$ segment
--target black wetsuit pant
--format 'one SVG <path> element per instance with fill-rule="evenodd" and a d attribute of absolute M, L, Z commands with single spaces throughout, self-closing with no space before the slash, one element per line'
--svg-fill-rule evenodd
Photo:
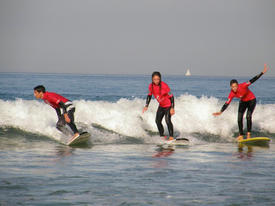
<path fill-rule="evenodd" d="M 78 131 L 74 122 L 74 116 L 75 108 L 73 108 L 67 112 L 70 119 L 70 123 L 68 123 L 65 121 L 64 115 L 62 115 L 58 116 L 58 122 L 56 124 L 56 128 L 60 130 L 61 132 L 62 130 L 62 129 L 67 123 L 68 125 L 70 127 L 74 134 L 77 133 L 78 133 Z"/>
<path fill-rule="evenodd" d="M 170 111 L 171 107 L 164 108 L 159 106 L 157 111 L 156 118 L 156 122 L 159 132 L 160 136 L 164 136 L 164 129 L 162 124 L 162 120 L 165 115 L 165 120 L 168 127 L 169 135 L 169 136 L 173 137 L 173 125 L 171 121 L 171 116 Z"/>
<path fill-rule="evenodd" d="M 248 102 L 240 101 L 239 105 L 238 114 L 238 119 L 239 133 L 240 135 L 244 135 L 243 128 L 243 116 L 247 108 L 246 120 L 247 118 L 247 132 L 251 132 L 252 126 L 252 114 L 256 106 L 256 99 L 252 99 L 254 100 L 246 101 Z"/>

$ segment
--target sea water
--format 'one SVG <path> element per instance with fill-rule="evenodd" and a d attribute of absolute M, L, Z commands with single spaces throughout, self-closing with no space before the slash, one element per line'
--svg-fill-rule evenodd
<path fill-rule="evenodd" d="M 146 114 L 141 114 L 151 79 L 149 75 L 92 75 L 58 74 L 0 73 L 0 205 L 275 205 L 275 144 L 271 143 L 269 148 L 252 147 L 240 149 L 233 140 L 238 135 L 237 118 L 238 100 L 233 101 L 226 111 L 220 117 L 213 117 L 212 113 L 220 110 L 230 91 L 229 82 L 232 77 L 211 77 L 193 76 L 189 77 L 164 75 L 163 79 L 170 87 L 175 97 L 175 114 L 172 118 L 176 137 L 184 137 L 190 139 L 190 146 L 170 151 L 160 151 L 156 145 L 159 141 L 155 118 L 158 103 L 153 99 Z M 33 95 L 33 87 L 43 83 L 47 90 L 58 93 L 73 101 L 76 107 L 75 120 L 78 127 L 91 133 L 91 140 L 89 144 L 80 147 L 72 148 L 64 145 L 64 136 L 54 127 L 57 120 L 55 110 L 40 100 L 36 100 Z M 249 87 L 257 97 L 257 106 L 253 115 L 253 136 L 265 136 L 275 139 L 275 78 L 264 76 Z M 240 77 L 239 82 L 249 81 L 250 77 Z M 244 125 L 246 129 L 246 121 L 244 116 Z M 167 134 L 165 120 L 163 123 Z"/>

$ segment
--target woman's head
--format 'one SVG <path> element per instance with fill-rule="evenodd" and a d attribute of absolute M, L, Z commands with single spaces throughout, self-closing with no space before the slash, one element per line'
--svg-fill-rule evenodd
<path fill-rule="evenodd" d="M 159 85 L 161 81 L 161 76 L 160 72 L 155 71 L 155 72 L 152 73 L 152 83 L 156 85 Z"/>
<path fill-rule="evenodd" d="M 236 79 L 232 79 L 230 82 L 230 86 L 233 92 L 237 92 L 238 86 L 238 81 Z"/>

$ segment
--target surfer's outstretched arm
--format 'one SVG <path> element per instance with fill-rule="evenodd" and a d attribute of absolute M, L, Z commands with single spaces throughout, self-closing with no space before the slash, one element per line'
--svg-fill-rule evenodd
<path fill-rule="evenodd" d="M 256 81 L 265 73 L 269 70 L 269 66 L 268 68 L 267 64 L 264 64 L 264 68 L 262 72 L 254 77 L 250 80 L 249 81 L 250 84 L 254 83 Z"/>
<path fill-rule="evenodd" d="M 214 116 L 218 116 L 222 114 L 227 108 L 231 102 L 233 98 L 233 95 L 232 97 L 231 92 L 228 97 L 228 99 L 224 104 L 219 112 L 213 113 Z"/>
<path fill-rule="evenodd" d="M 227 108 L 229 105 L 229 103 L 225 102 L 220 111 L 220 112 L 224 112 Z"/>
<path fill-rule="evenodd" d="M 146 112 L 150 103 L 152 96 L 153 95 L 148 94 L 146 99 L 146 103 L 143 109 L 142 113 Z"/>
<path fill-rule="evenodd" d="M 218 112 L 213 113 L 214 116 L 218 116 L 222 114 L 227 108 L 229 105 L 229 103 L 225 102 L 225 103 L 222 107 L 220 111 Z"/>

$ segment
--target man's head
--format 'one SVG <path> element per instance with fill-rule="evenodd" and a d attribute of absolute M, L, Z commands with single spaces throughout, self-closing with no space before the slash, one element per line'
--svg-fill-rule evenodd
<path fill-rule="evenodd" d="M 44 94 L 46 91 L 45 87 L 43 85 L 39 85 L 35 87 L 34 88 L 34 96 L 38 99 L 42 99 Z"/>

